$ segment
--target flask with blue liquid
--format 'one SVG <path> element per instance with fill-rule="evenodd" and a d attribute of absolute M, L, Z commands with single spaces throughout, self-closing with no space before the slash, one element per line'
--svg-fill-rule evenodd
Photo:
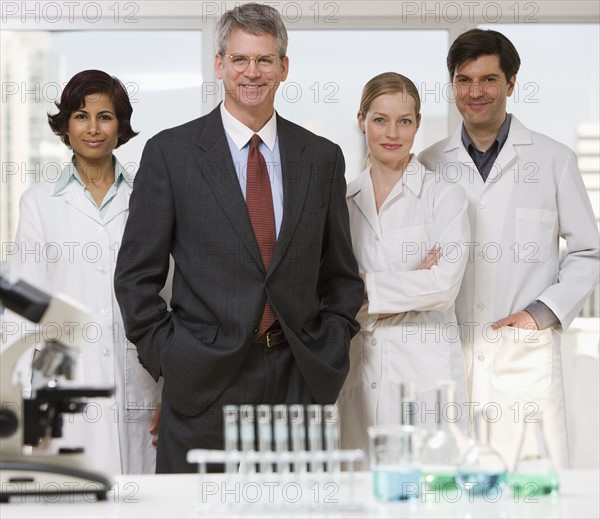
<path fill-rule="evenodd" d="M 473 443 L 463 456 L 457 467 L 456 481 L 461 488 L 471 496 L 489 496 L 494 498 L 505 489 L 507 481 L 507 466 L 502 457 L 489 443 L 489 425 L 483 413 L 478 412 L 475 417 L 475 439 Z"/>

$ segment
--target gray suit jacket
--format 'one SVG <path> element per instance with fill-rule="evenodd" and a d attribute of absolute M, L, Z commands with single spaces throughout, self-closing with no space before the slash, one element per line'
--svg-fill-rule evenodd
<path fill-rule="evenodd" d="M 195 416 L 216 400 L 240 368 L 260 320 L 267 293 L 312 397 L 319 403 L 335 402 L 349 368 L 348 348 L 351 338 L 360 328 L 354 318 L 362 302 L 364 289 L 352 250 L 345 197 L 344 162 L 340 147 L 278 116 L 277 123 L 283 177 L 284 203 L 282 224 L 270 270 L 265 273 L 232 160 L 218 107 L 210 114 L 173 129 L 163 131 L 147 142 L 130 202 L 130 214 L 119 253 L 115 277 L 115 288 L 129 338 L 137 347 L 140 361 L 157 381 L 162 374 L 169 404 L 182 415 Z M 175 264 L 170 312 L 159 294 L 167 277 L 170 253 Z"/>

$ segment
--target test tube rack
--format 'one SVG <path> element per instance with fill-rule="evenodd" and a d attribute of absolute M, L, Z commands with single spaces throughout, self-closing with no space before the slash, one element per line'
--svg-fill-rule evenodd
<path fill-rule="evenodd" d="M 267 508 L 272 511 L 280 509 L 333 509 L 340 511 L 361 509 L 355 490 L 357 468 L 364 457 L 363 450 L 341 450 L 339 444 L 339 424 L 336 406 L 308 405 L 242 406 L 224 405 L 224 450 L 193 449 L 188 452 L 186 461 L 198 464 L 201 510 L 214 510 L 225 505 L 229 508 L 244 509 Z M 225 465 L 225 474 L 208 473 L 207 468 L 212 464 Z"/>

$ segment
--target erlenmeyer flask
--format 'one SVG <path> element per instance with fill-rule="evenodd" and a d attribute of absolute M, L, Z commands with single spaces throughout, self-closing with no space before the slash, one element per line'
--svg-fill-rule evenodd
<path fill-rule="evenodd" d="M 457 466 L 461 456 L 467 448 L 467 438 L 460 431 L 456 425 L 458 410 L 455 400 L 455 383 L 451 381 L 439 381 L 437 385 L 436 420 L 437 425 L 435 430 L 431 431 L 424 439 L 420 454 L 422 475 L 422 481 L 429 490 L 440 491 L 445 489 L 448 485 L 455 486 L 455 478 Z"/>
<path fill-rule="evenodd" d="M 523 498 L 541 495 L 556 494 L 558 490 L 558 477 L 549 455 L 543 431 L 543 423 L 541 417 L 524 423 L 523 432 L 514 470 L 510 478 L 510 486 L 516 497 Z"/>
<path fill-rule="evenodd" d="M 475 443 L 466 451 L 457 468 L 456 481 L 470 495 L 496 496 L 505 487 L 507 480 L 507 466 L 500 454 L 489 445 L 489 429 L 483 413 L 477 413 L 475 420 Z"/>

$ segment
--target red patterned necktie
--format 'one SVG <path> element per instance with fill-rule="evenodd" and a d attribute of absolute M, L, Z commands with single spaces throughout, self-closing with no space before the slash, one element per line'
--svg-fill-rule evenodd
<path fill-rule="evenodd" d="M 275 221 L 270 180 L 266 163 L 263 154 L 259 151 L 260 137 L 255 133 L 250 141 L 247 164 L 246 202 L 251 223 L 257 242 L 265 270 L 269 269 L 276 242 Z M 259 327 L 259 334 L 263 335 L 276 320 L 275 314 L 267 298 Z"/>

